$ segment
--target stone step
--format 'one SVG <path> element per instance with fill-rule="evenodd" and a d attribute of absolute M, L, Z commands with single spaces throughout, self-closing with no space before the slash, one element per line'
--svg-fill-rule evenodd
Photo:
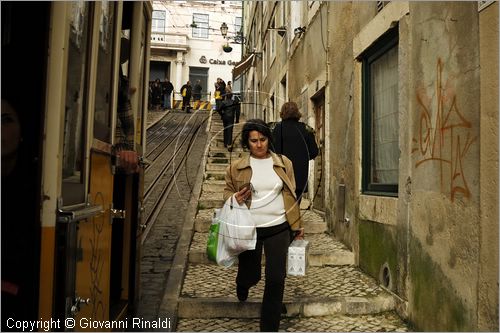
<path fill-rule="evenodd" d="M 222 196 L 221 192 L 219 193 L 206 193 L 202 194 L 203 198 L 208 201 L 213 195 L 214 202 L 215 200 L 221 205 L 212 207 L 205 207 L 205 202 L 202 203 L 204 208 L 199 210 L 195 219 L 195 231 L 200 232 L 208 232 L 210 225 L 212 221 L 213 212 L 213 208 L 218 208 L 222 207 L 223 203 Z M 327 230 L 327 225 L 322 216 L 315 212 L 310 210 L 301 210 L 302 217 L 304 225 L 305 231 L 308 234 L 314 234 L 325 233 Z"/>
<path fill-rule="evenodd" d="M 284 302 L 287 308 L 287 317 L 306 317 L 327 316 L 337 314 L 357 315 L 378 313 L 395 310 L 395 300 L 393 296 L 378 286 L 374 280 L 353 266 L 325 266 L 323 267 L 309 267 L 306 276 L 290 276 L 286 278 L 284 297 Z M 239 302 L 236 296 L 235 280 L 237 270 L 236 266 L 225 268 L 215 265 L 194 264 L 188 266 L 178 304 L 178 318 L 259 318 L 264 286 L 264 272 L 261 280 L 257 285 L 250 289 L 249 298 L 246 302 Z"/>
<path fill-rule="evenodd" d="M 230 161 L 229 157 L 224 156 L 222 157 L 208 157 L 207 159 L 207 163 L 210 164 L 225 164 L 226 166 L 229 165 Z"/>
<path fill-rule="evenodd" d="M 229 160 L 229 163 L 233 160 L 240 158 L 245 153 L 242 148 L 233 148 L 232 152 L 228 152 L 227 148 L 221 147 L 217 148 L 213 148 L 209 150 L 208 156 L 211 157 L 221 158 L 225 158 Z"/>
<path fill-rule="evenodd" d="M 310 242 L 308 257 L 308 262 L 310 266 L 319 266 L 334 265 L 338 266 L 349 265 L 354 265 L 355 263 L 354 253 L 352 252 L 340 242 L 323 233 L 315 234 L 306 233 L 304 238 Z M 216 264 L 209 260 L 206 254 L 206 246 L 208 238 L 208 232 L 195 232 L 192 241 L 189 252 L 189 262 L 193 264 Z"/>
<path fill-rule="evenodd" d="M 206 166 L 206 171 L 224 171 L 227 169 L 228 165 L 229 164 L 213 163 L 207 163 Z"/>
<path fill-rule="evenodd" d="M 220 208 L 222 207 L 224 202 L 223 197 L 223 191 L 219 191 L 221 192 L 202 192 L 202 193 L 198 201 L 198 207 L 204 207 L 199 209 L 205 209 Z M 222 174 L 222 178 L 224 178 L 223 175 L 225 174 Z"/>
<path fill-rule="evenodd" d="M 225 171 L 212 170 L 210 171 L 205 171 L 204 179 L 207 180 L 224 180 L 225 178 Z"/>
<path fill-rule="evenodd" d="M 287 317 L 281 318 L 280 325 L 280 331 L 291 332 L 398 332 L 407 332 L 409 327 L 402 321 L 394 311 L 390 311 L 378 314 L 351 316 L 341 315 L 337 315 L 314 317 Z M 258 319 L 248 318 L 211 318 L 207 319 L 199 318 L 187 318 L 185 319 L 179 319 L 175 331 L 182 332 L 256 332 L 260 330 Z"/>
<path fill-rule="evenodd" d="M 218 181 L 223 183 L 219 184 L 217 184 L 213 182 L 209 183 L 210 182 L 205 182 L 202 187 L 202 192 L 223 192 L 225 186 L 225 182 L 223 181 Z"/>

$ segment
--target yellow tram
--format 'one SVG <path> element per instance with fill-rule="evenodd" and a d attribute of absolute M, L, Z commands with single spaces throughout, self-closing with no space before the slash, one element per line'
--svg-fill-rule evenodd
<path fill-rule="evenodd" d="M 119 80 L 124 76 L 130 85 L 130 103 L 133 116 L 133 148 L 140 156 L 144 152 L 149 73 L 149 53 L 152 6 L 151 1 L 99 1 L 1 2 L 2 8 L 2 306 L 2 329 L 21 331 L 24 321 L 35 320 L 36 330 L 44 331 L 48 322 L 51 330 L 104 330 L 108 328 L 88 324 L 89 320 L 101 322 L 123 320 L 133 312 L 138 300 L 140 264 L 140 237 L 144 227 L 141 220 L 144 167 L 140 167 L 138 172 L 126 174 L 120 171 L 114 148 L 117 143 Z M 18 165 L 28 161 L 17 175 L 6 169 L 8 156 L 4 156 L 4 137 L 10 133 L 7 112 L 11 108 L 18 114 L 20 131 L 19 147 L 25 147 L 14 155 L 26 155 L 25 159 L 17 158 Z M 19 283 L 6 274 L 21 276 Z M 5 137 L 6 145 L 15 139 Z"/>

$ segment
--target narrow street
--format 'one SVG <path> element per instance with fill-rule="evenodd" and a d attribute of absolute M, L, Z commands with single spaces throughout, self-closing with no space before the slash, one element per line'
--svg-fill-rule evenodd
<path fill-rule="evenodd" d="M 257 331 L 259 326 L 259 312 L 263 289 L 263 280 L 251 290 L 249 300 L 243 303 L 237 300 L 235 292 L 235 281 L 236 265 L 230 268 L 223 268 L 208 260 L 205 253 L 208 229 L 214 209 L 222 206 L 223 177 L 225 168 L 231 160 L 244 154 L 241 148 L 235 148 L 231 154 L 223 147 L 221 134 L 222 124 L 215 113 L 208 122 L 210 129 L 208 135 L 196 139 L 196 147 L 190 159 L 197 161 L 189 166 L 190 185 L 183 179 L 178 180 L 179 192 L 174 191 L 167 199 L 158 218 L 145 241 L 141 272 L 142 295 L 138 316 L 149 320 L 168 319 L 172 324 L 171 331 Z M 377 285 L 376 281 L 363 273 L 354 264 L 354 254 L 338 241 L 334 241 L 328 234 L 324 217 L 312 209 L 302 211 L 307 232 L 306 237 L 311 243 L 309 258 L 310 266 L 306 277 L 288 277 L 285 289 L 285 303 L 288 311 L 282 318 L 281 331 L 407 331 L 408 327 L 394 312 L 397 300 L 393 295 Z M 235 126 L 234 136 L 241 131 L 241 123 Z M 206 163 L 200 169 L 202 173 L 196 173 L 200 161 Z M 203 157 L 205 147 L 208 141 L 207 155 Z M 300 287 L 292 289 L 293 284 Z"/>

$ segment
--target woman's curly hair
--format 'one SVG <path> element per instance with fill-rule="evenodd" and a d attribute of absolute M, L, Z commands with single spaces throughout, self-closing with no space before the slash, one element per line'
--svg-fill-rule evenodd
<path fill-rule="evenodd" d="M 298 120 L 303 116 L 300 112 L 296 103 L 291 101 L 283 104 L 281 108 L 280 116 L 282 120 L 293 119 Z"/>
<path fill-rule="evenodd" d="M 252 131 L 257 131 L 264 136 L 268 138 L 269 144 L 268 146 L 270 150 L 273 146 L 272 141 L 272 135 L 270 127 L 263 120 L 259 119 L 251 119 L 246 121 L 243 127 L 241 135 L 241 144 L 243 148 L 249 149 L 249 143 L 248 145 L 249 137 L 249 133 Z"/>

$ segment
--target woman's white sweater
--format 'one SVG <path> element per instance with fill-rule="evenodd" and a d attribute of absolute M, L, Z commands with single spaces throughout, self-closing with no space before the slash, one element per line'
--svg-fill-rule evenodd
<path fill-rule="evenodd" d="M 250 156 L 250 163 L 252 170 L 251 184 L 252 186 L 252 196 L 250 210 L 255 223 L 256 227 L 268 227 L 278 225 L 286 221 L 284 201 L 282 193 L 283 183 L 281 179 L 273 169 L 273 161 L 271 157 L 264 159 L 257 159 Z"/>

